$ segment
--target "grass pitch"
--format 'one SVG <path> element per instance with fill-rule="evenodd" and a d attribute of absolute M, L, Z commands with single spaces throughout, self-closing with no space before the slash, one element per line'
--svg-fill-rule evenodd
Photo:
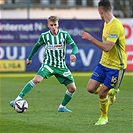
<path fill-rule="evenodd" d="M 73 73 L 76 83 L 77 89 L 73 98 L 67 106 L 67 107 L 73 111 L 72 113 L 57 113 L 57 109 L 64 95 L 66 89 L 63 85 L 59 84 L 57 80 L 53 77 L 47 80 L 45 80 L 40 84 L 39 84 L 29 93 L 24 97 L 28 101 L 29 107 L 27 111 L 23 113 L 19 113 L 15 112 L 13 108 L 10 107 L 9 102 L 15 98 L 27 82 L 32 79 L 35 74 L 28 73 L 20 74 L 15 74 L 0 74 L 0 133 L 121 133 L 129 133 L 133 132 L 133 122 L 132 124 L 133 116 L 133 107 L 132 103 L 133 99 L 133 73 L 126 73 L 120 88 L 120 92 L 117 96 L 117 102 L 112 105 L 109 110 L 109 123 L 104 126 L 95 126 L 94 124 L 100 116 L 99 103 L 98 96 L 96 95 L 89 94 L 86 90 L 87 83 L 90 77 L 90 73 Z"/>

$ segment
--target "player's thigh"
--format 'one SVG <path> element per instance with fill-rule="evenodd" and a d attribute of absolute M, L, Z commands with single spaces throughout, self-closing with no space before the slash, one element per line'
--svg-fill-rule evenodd
<path fill-rule="evenodd" d="M 125 70 L 116 70 L 108 68 L 105 70 L 107 71 L 106 74 L 106 78 L 104 82 L 104 85 L 108 87 L 109 89 L 114 88 L 118 89 L 119 88 L 123 78 Z"/>
<path fill-rule="evenodd" d="M 96 83 L 97 84 L 98 81 L 100 83 L 103 83 L 106 77 L 106 73 L 103 66 L 100 64 L 98 64 L 96 68 L 94 70 L 91 76 L 91 77 L 93 84 L 95 84 Z M 97 82 L 94 82 L 93 81 L 93 80 L 97 81 Z M 90 84 L 91 84 L 91 83 L 90 82 Z"/>
<path fill-rule="evenodd" d="M 38 71 L 37 74 L 38 75 L 42 76 L 44 78 L 48 78 L 52 76 L 53 74 L 54 69 L 53 71 L 52 68 L 48 67 L 50 66 L 44 65 L 42 63 L 42 65 Z"/>
<path fill-rule="evenodd" d="M 101 83 L 96 80 L 90 79 L 87 86 L 87 91 L 93 93 L 95 92 L 100 85 L 100 84 Z"/>
<path fill-rule="evenodd" d="M 61 69 L 55 70 L 56 72 L 55 76 L 62 85 L 63 83 L 66 87 L 69 83 L 70 84 L 74 82 L 74 79 L 69 69 L 65 68 L 63 68 Z"/>

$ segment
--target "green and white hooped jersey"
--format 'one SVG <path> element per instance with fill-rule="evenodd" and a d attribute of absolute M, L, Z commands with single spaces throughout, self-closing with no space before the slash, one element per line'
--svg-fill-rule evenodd
<path fill-rule="evenodd" d="M 48 64 L 47 65 L 56 67 L 60 68 L 64 68 L 66 67 L 65 58 L 66 44 L 69 44 L 70 45 L 74 43 L 75 45 L 75 43 L 68 32 L 60 30 L 59 30 L 57 35 L 52 35 L 50 31 L 48 31 L 44 33 L 41 34 L 39 39 L 37 43 L 37 45 L 43 45 L 45 46 L 45 50 L 44 61 L 43 59 L 44 64 Z"/>

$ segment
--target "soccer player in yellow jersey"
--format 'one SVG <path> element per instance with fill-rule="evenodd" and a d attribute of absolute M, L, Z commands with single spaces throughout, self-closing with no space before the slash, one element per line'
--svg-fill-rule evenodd
<path fill-rule="evenodd" d="M 81 34 L 82 38 L 90 41 L 96 46 L 103 51 L 102 56 L 100 62 L 95 69 L 88 83 L 87 87 L 87 91 L 94 94 L 99 94 L 99 102 L 101 111 L 101 115 L 97 122 L 96 121 L 95 125 L 104 125 L 109 122 L 108 121 L 108 111 L 109 105 L 115 102 L 115 95 L 118 93 L 120 85 L 127 65 L 126 62 L 126 58 L 125 45 L 126 47 L 125 40 L 124 29 L 121 22 L 115 17 L 114 16 L 112 12 L 112 8 L 111 4 L 109 0 L 101 0 L 98 4 L 98 10 L 102 20 L 104 21 L 104 25 L 102 37 L 102 42 L 98 40 L 88 33 L 83 31 Z"/>

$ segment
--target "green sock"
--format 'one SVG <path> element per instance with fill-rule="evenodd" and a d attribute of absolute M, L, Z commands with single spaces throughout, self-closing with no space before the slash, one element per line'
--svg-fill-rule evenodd
<path fill-rule="evenodd" d="M 67 90 L 65 93 L 64 98 L 62 101 L 62 105 L 65 106 L 69 103 L 68 102 L 72 99 L 72 95 L 74 95 Z"/>
<path fill-rule="evenodd" d="M 19 95 L 22 99 L 35 85 L 32 80 L 28 82 L 24 87 L 20 93 Z"/>

